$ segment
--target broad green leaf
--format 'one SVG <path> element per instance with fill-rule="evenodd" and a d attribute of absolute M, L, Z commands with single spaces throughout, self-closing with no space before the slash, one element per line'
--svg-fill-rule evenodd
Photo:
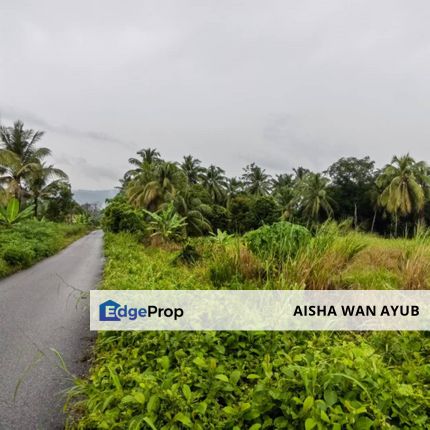
<path fill-rule="evenodd" d="M 325 411 L 321 411 L 321 414 L 320 414 L 322 421 L 327 422 L 325 423 L 330 423 L 330 420 L 326 412 Z"/>
<path fill-rule="evenodd" d="M 194 365 L 195 364 L 199 367 L 206 367 L 207 365 L 205 360 L 201 357 L 196 357 L 193 361 Z"/>
<path fill-rule="evenodd" d="M 180 412 L 176 414 L 174 420 L 180 422 L 187 427 L 192 427 L 192 422 L 189 416 L 181 412 Z"/>
<path fill-rule="evenodd" d="M 157 361 L 161 366 L 164 370 L 168 370 L 170 365 L 170 360 L 168 356 L 163 356 L 159 358 L 158 357 Z"/>
<path fill-rule="evenodd" d="M 215 376 L 215 378 L 224 382 L 229 382 L 229 380 L 227 376 L 223 374 L 219 374 Z"/>
<path fill-rule="evenodd" d="M 143 420 L 145 423 L 149 425 L 152 430 L 157 430 L 157 429 L 154 424 L 150 417 L 144 417 Z"/>
<path fill-rule="evenodd" d="M 314 400 L 312 396 L 308 396 L 305 400 L 303 404 L 303 411 L 305 412 L 309 411 L 312 407 L 314 403 Z"/>
<path fill-rule="evenodd" d="M 374 423 L 370 418 L 363 416 L 359 418 L 358 419 L 354 428 L 356 430 L 370 430 L 372 427 Z"/>
<path fill-rule="evenodd" d="M 242 373 L 238 370 L 234 370 L 231 374 L 230 377 L 230 381 L 234 386 L 239 381 L 241 374 Z"/>
<path fill-rule="evenodd" d="M 144 404 L 145 402 L 145 396 L 142 392 L 136 391 L 138 392 L 134 392 L 133 395 L 136 400 L 136 402 L 141 403 L 139 404 Z"/>
<path fill-rule="evenodd" d="M 207 407 L 208 406 L 206 402 L 201 402 L 196 409 L 196 412 L 200 414 L 200 415 L 204 415 L 206 413 Z"/>
<path fill-rule="evenodd" d="M 9 221 L 13 222 L 17 216 L 19 212 L 19 201 L 15 198 L 13 198 L 9 200 L 7 207 L 7 216 L 9 220 Z"/>
<path fill-rule="evenodd" d="M 152 395 L 149 400 L 147 406 L 147 411 L 151 413 L 151 412 L 155 412 L 158 410 L 159 404 L 159 397 L 155 395 Z"/>
<path fill-rule="evenodd" d="M 338 400 L 336 392 L 332 390 L 326 390 L 324 394 L 324 399 L 326 403 L 329 407 L 333 406 L 337 401 Z"/>
<path fill-rule="evenodd" d="M 192 396 L 191 390 L 189 386 L 186 384 L 184 384 L 182 388 L 183 394 L 187 401 L 190 401 Z"/>
<path fill-rule="evenodd" d="M 305 430 L 311 430 L 317 426 L 317 423 L 315 419 L 313 418 L 307 418 L 305 422 Z"/>
<path fill-rule="evenodd" d="M 248 376 L 247 374 L 247 379 L 259 379 L 259 375 L 255 374 L 249 374 Z"/>
<path fill-rule="evenodd" d="M 236 410 L 231 406 L 227 406 L 223 408 L 223 410 L 227 415 L 231 415 L 235 414 Z"/>
<path fill-rule="evenodd" d="M 124 396 L 121 400 L 122 403 L 135 403 L 136 401 L 135 397 L 131 395 L 128 395 Z"/>

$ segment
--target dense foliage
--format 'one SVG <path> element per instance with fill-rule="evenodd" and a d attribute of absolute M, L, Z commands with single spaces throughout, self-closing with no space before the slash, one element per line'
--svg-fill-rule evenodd
<path fill-rule="evenodd" d="M 339 159 L 322 173 L 312 172 L 302 167 L 272 177 L 254 162 L 246 166 L 239 178 L 227 178 L 224 170 L 216 166 L 203 167 L 200 161 L 188 154 L 181 164 L 163 160 L 157 150 L 149 148 L 137 152 L 139 157 L 129 159 L 134 168 L 126 172 L 121 182 L 121 194 L 134 208 L 160 214 L 169 204 L 173 204 L 176 211 L 185 221 L 184 236 L 194 236 L 205 235 L 218 229 L 238 233 L 243 233 L 283 219 L 312 228 L 328 219 L 343 221 L 350 219 L 356 229 L 390 235 L 413 235 L 418 225 L 430 221 L 430 167 L 422 161 L 417 162 L 408 154 L 401 157 L 393 157 L 392 162 L 381 169 L 375 169 L 375 163 L 367 157 L 360 159 L 352 157 Z M 131 210 L 123 206 L 125 218 L 130 216 Z M 131 231 L 126 221 L 120 231 Z M 113 227 L 106 223 L 108 231 L 116 231 L 118 226 Z M 118 204 L 115 199 L 112 203 L 118 211 Z"/>
<path fill-rule="evenodd" d="M 281 261 L 285 261 L 288 257 L 296 255 L 300 248 L 307 245 L 311 239 L 311 234 L 305 227 L 287 222 L 280 222 L 270 225 L 266 225 L 256 230 L 247 233 L 245 237 L 250 250 L 264 260 L 270 260 L 275 259 Z"/>
<path fill-rule="evenodd" d="M 420 333 L 386 333 L 240 332 L 101 332 L 98 337 L 93 365 L 88 379 L 78 380 L 70 395 L 68 428 L 81 429 L 294 429 L 427 429 L 430 425 L 430 368 L 428 364 L 430 336 Z M 211 238 L 195 240 L 191 243 L 201 257 L 192 264 L 177 262 L 183 250 L 145 247 L 131 234 L 106 234 L 105 254 L 107 258 L 103 289 L 211 289 L 219 286 L 211 273 L 230 264 L 229 279 L 223 286 L 227 288 L 289 288 L 279 264 L 269 277 L 270 266 L 260 264 L 268 261 L 252 257 L 241 239 L 219 232 Z M 329 223 L 312 235 L 301 227 L 285 223 L 251 233 L 250 243 L 267 234 L 268 238 L 263 244 L 268 249 L 278 235 L 297 237 L 295 255 L 288 259 L 288 271 L 294 262 L 300 266 L 298 282 L 309 288 L 317 281 L 305 273 L 307 268 L 317 267 L 321 289 L 340 281 L 347 288 L 375 288 L 374 279 L 378 279 L 378 288 L 392 288 L 397 281 L 400 288 L 418 288 L 412 272 L 407 279 L 401 264 L 414 265 L 414 273 L 420 272 L 429 287 L 430 271 L 427 262 L 430 256 L 430 243 L 425 235 L 414 240 L 383 239 L 345 231 Z M 377 276 L 382 271 L 392 277 Z"/>
<path fill-rule="evenodd" d="M 88 227 L 81 224 L 62 224 L 50 222 L 30 221 L 26 221 L 10 227 L 5 228 L 0 228 L 0 278 L 20 269 L 27 267 L 43 258 L 54 254 L 88 231 Z"/>

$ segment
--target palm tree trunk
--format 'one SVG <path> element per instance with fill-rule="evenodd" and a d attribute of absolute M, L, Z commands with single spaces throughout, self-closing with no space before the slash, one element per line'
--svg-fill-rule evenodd
<path fill-rule="evenodd" d="M 357 206 L 356 202 L 354 202 L 354 226 L 357 231 L 358 224 L 358 221 Z"/>
<path fill-rule="evenodd" d="M 395 236 L 397 239 L 398 231 L 398 217 L 396 212 L 395 217 Z"/>
<path fill-rule="evenodd" d="M 375 208 L 374 213 L 371 226 L 371 233 L 373 233 L 376 220 L 376 216 L 377 212 Z"/>
<path fill-rule="evenodd" d="M 34 215 L 37 220 L 38 214 L 38 198 L 36 195 L 34 198 Z"/>

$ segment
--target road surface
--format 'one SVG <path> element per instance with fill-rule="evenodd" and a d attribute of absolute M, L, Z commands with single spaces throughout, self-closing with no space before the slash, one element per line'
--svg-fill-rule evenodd
<path fill-rule="evenodd" d="M 84 293 L 95 287 L 100 279 L 103 265 L 102 246 L 103 239 L 101 231 L 95 231 L 75 242 L 58 254 L 45 260 L 30 268 L 0 281 L 0 430 L 63 429 L 64 417 L 62 410 L 64 402 L 64 390 L 72 384 L 70 376 L 62 368 L 61 361 L 53 349 L 59 352 L 68 370 L 75 375 L 83 375 L 86 370 L 85 358 L 88 353 L 92 338 L 89 327 L 88 295 Z"/>

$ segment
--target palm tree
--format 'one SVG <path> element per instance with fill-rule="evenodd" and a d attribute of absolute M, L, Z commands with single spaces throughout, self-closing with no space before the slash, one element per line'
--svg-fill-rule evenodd
<path fill-rule="evenodd" d="M 294 192 L 294 188 L 286 185 L 285 185 L 276 189 L 273 195 L 276 201 L 281 208 L 282 212 L 282 219 L 289 219 L 292 214 L 294 203 L 294 199 L 295 195 Z"/>
<path fill-rule="evenodd" d="M 398 217 L 421 213 L 424 207 L 425 198 L 430 182 L 429 171 L 427 165 L 423 162 L 416 163 L 414 159 L 408 154 L 400 157 L 394 156 L 390 164 L 386 165 L 377 179 L 376 183 L 382 190 L 379 201 L 381 206 L 395 218 L 395 234 L 397 234 Z"/>
<path fill-rule="evenodd" d="M 188 188 L 178 193 L 175 199 L 175 207 L 178 214 L 185 218 L 187 225 L 187 232 L 192 235 L 200 234 L 200 235 L 211 230 L 211 226 L 206 217 L 211 211 L 211 207 L 209 205 L 205 204 L 193 193 L 191 189 Z"/>
<path fill-rule="evenodd" d="M 235 177 L 234 177 L 227 179 L 226 189 L 227 201 L 227 207 L 232 198 L 233 198 L 240 194 L 243 190 L 243 185 L 244 185 L 242 181 Z"/>
<path fill-rule="evenodd" d="M 140 156 L 140 158 L 131 158 L 127 161 L 136 168 L 130 170 L 125 173 L 124 178 L 126 180 L 131 179 L 142 173 L 146 173 L 157 164 L 161 162 L 160 153 L 155 149 L 149 148 L 139 150 L 136 154 Z"/>
<path fill-rule="evenodd" d="M 295 202 L 304 215 L 310 221 L 316 222 L 321 219 L 322 216 L 330 217 L 333 212 L 332 206 L 333 200 L 328 194 L 328 189 L 329 179 L 323 176 L 319 173 L 311 173 L 306 174 L 297 184 Z"/>
<path fill-rule="evenodd" d="M 299 168 L 293 168 L 293 173 L 294 171 L 295 176 L 294 180 L 297 182 L 301 181 L 308 173 L 311 173 L 310 170 L 301 166 L 297 167 Z"/>
<path fill-rule="evenodd" d="M 44 147 L 36 148 L 36 144 L 42 137 L 45 132 L 30 129 L 24 130 L 24 124 L 20 121 L 16 121 L 12 127 L 0 127 L 0 164 L 1 168 L 0 177 L 0 184 L 6 184 L 11 194 L 21 201 L 25 191 L 23 185 L 23 181 L 32 169 L 36 168 L 38 163 L 52 153 L 49 149 Z"/>
<path fill-rule="evenodd" d="M 252 163 L 244 168 L 244 172 L 242 176 L 242 179 L 248 192 L 253 195 L 260 196 L 266 195 L 269 193 L 271 180 L 270 176 L 265 173 L 265 170 L 261 168 L 254 163 Z"/>
<path fill-rule="evenodd" d="M 185 187 L 186 181 L 184 173 L 179 169 L 175 163 L 167 162 L 159 162 L 155 167 L 150 177 L 144 172 L 134 178 L 129 184 L 126 192 L 130 202 L 138 207 L 142 207 L 151 211 L 158 210 L 163 203 L 173 200 L 177 190 Z"/>
<path fill-rule="evenodd" d="M 34 216 L 38 217 L 38 210 L 40 199 L 48 198 L 55 194 L 58 190 L 60 185 L 69 179 L 66 173 L 60 169 L 56 168 L 52 165 L 47 165 L 44 163 L 39 163 L 36 167 L 32 169 L 27 180 L 30 193 L 33 199 L 34 205 Z"/>
<path fill-rule="evenodd" d="M 200 166 L 201 161 L 195 158 L 191 155 L 183 157 L 184 161 L 182 162 L 180 166 L 183 171 L 187 177 L 189 184 L 197 184 L 204 176 L 204 168 Z"/>
<path fill-rule="evenodd" d="M 217 166 L 211 165 L 206 169 L 203 179 L 202 183 L 209 193 L 209 194 L 214 202 L 219 204 L 223 201 L 225 196 L 227 183 L 225 176 L 225 171 Z"/>
<path fill-rule="evenodd" d="M 293 185 L 293 178 L 291 174 L 279 174 L 274 178 L 272 180 L 272 191 L 276 193 L 277 191 L 287 187 L 291 188 Z"/>

